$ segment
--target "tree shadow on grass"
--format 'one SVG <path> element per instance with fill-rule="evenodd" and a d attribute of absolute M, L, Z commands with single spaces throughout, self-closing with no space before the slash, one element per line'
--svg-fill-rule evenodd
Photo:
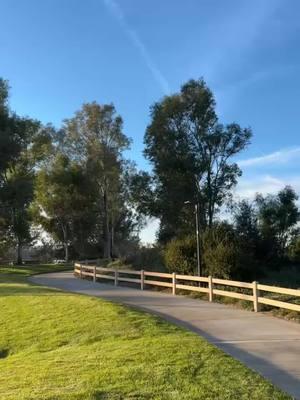
<path fill-rule="evenodd" d="M 95 400 L 123 400 L 127 399 L 134 400 L 150 400 L 153 398 L 153 394 L 143 394 L 139 393 L 133 394 L 127 394 L 116 392 L 111 392 L 97 391 L 93 393 Z"/>
<path fill-rule="evenodd" d="M 8 357 L 9 353 L 9 349 L 1 349 L 0 347 L 0 360 Z"/>

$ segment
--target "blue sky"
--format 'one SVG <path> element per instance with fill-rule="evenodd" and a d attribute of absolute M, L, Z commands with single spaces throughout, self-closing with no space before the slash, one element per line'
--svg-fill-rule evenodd
<path fill-rule="evenodd" d="M 257 190 L 264 193 L 277 191 L 286 184 L 292 184 L 300 194 L 300 137 L 299 133 L 300 57 L 300 2 L 296 0 L 124 0 L 1 0 L 0 49 L 0 75 L 11 82 L 11 107 L 20 114 L 25 114 L 59 126 L 63 119 L 71 116 L 83 102 L 95 100 L 101 103 L 113 102 L 124 119 L 125 133 L 134 140 L 129 156 L 134 159 L 140 168 L 149 168 L 142 155 L 144 130 L 149 120 L 149 106 L 164 95 L 177 91 L 186 80 L 203 76 L 215 94 L 220 122 L 237 122 L 244 126 L 251 126 L 254 134 L 251 147 L 238 158 L 244 173 L 236 190 L 236 196 L 251 197 Z M 152 240 L 157 223 L 153 222 L 142 234 L 143 241 Z"/>

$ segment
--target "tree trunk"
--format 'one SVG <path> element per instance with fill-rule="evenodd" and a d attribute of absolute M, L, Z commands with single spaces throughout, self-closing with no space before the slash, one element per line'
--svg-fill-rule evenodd
<path fill-rule="evenodd" d="M 211 228 L 213 224 L 214 208 L 214 196 L 212 188 L 212 181 L 211 177 L 212 173 L 211 168 L 211 161 L 210 159 L 209 164 L 207 179 L 208 199 L 208 227 Z"/>
<path fill-rule="evenodd" d="M 65 262 L 67 263 L 69 260 L 69 256 L 68 239 L 68 234 L 67 230 L 68 228 L 62 224 L 62 226 L 64 242 L 63 242 L 65 254 Z"/>
<path fill-rule="evenodd" d="M 211 228 L 213 224 L 214 210 L 213 200 L 211 198 L 209 206 L 209 217 L 208 226 Z"/>
<path fill-rule="evenodd" d="M 114 256 L 114 228 L 112 224 L 111 231 L 111 258 L 115 257 Z"/>
<path fill-rule="evenodd" d="M 111 239 L 109 223 L 108 212 L 107 197 L 107 193 L 105 189 L 104 191 L 103 199 L 104 207 L 104 254 L 104 258 L 106 258 L 110 259 L 111 257 Z"/>
<path fill-rule="evenodd" d="M 22 265 L 23 260 L 22 259 L 22 244 L 20 240 L 18 238 L 17 249 L 17 265 Z"/>
<path fill-rule="evenodd" d="M 65 255 L 65 262 L 67 263 L 69 260 L 69 252 L 68 243 L 66 242 L 64 243 Z"/>

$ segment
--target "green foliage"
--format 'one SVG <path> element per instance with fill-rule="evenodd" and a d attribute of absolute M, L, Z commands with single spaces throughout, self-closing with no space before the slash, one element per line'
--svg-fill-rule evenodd
<path fill-rule="evenodd" d="M 4 237 L 4 238 L 2 237 L 0 241 L 0 264 L 2 260 L 8 261 L 7 260 L 7 256 L 9 252 L 10 247 L 10 243 L 8 239 L 9 238 Z M 1 226 L 3 222 L 0 218 L 0 226 Z"/>
<path fill-rule="evenodd" d="M 296 203 L 298 197 L 292 188 L 287 187 L 275 194 L 266 196 L 257 195 L 255 202 L 252 204 L 246 201 L 242 201 L 235 206 L 234 213 L 234 222 L 238 255 L 237 260 L 237 275 L 239 279 L 250 280 L 263 277 L 267 272 L 266 266 L 271 267 L 274 274 L 274 267 L 279 268 L 289 263 L 289 259 L 294 262 L 297 262 L 297 245 L 299 213 L 298 207 Z"/>
<path fill-rule="evenodd" d="M 19 120 L 15 115 L 11 113 L 8 102 L 9 90 L 8 82 L 0 78 L 0 174 L 2 175 L 8 167 L 10 163 L 14 161 L 18 156 L 21 150 L 21 138 L 22 140 L 21 131 L 19 128 Z"/>
<path fill-rule="evenodd" d="M 299 199 L 295 192 L 291 187 L 287 186 L 276 195 L 269 195 L 265 197 L 258 195 L 256 201 L 258 208 L 258 218 L 259 228 L 263 242 L 263 251 L 266 255 L 265 260 L 271 261 L 283 259 L 287 254 L 287 249 L 288 245 L 297 234 L 299 230 L 297 226 L 300 218 L 300 214 L 296 202 Z"/>
<path fill-rule="evenodd" d="M 4 81 L 0 79 L 0 225 L 1 241 L 16 246 L 18 251 L 17 260 L 18 264 L 22 262 L 22 246 L 32 241 L 30 230 L 30 216 L 28 210 L 33 197 L 33 192 L 34 170 L 36 163 L 35 155 L 33 150 L 38 148 L 36 141 L 39 136 L 39 132 L 40 126 L 39 122 L 26 118 L 21 118 L 10 111 L 7 99 L 8 97 L 8 84 Z"/>
<path fill-rule="evenodd" d="M 186 226 L 191 227 L 193 223 L 193 212 L 184 205 L 185 201 L 198 202 L 200 206 L 200 222 L 203 228 L 211 226 L 218 209 L 230 196 L 230 192 L 241 172 L 236 163 L 232 162 L 231 158 L 240 152 L 248 145 L 252 132 L 248 129 L 242 129 L 238 124 L 230 124 L 226 126 L 219 124 L 215 110 L 215 101 L 212 93 L 202 79 L 196 81 L 192 80 L 183 85 L 180 92 L 173 95 L 164 97 L 162 101 L 153 105 L 151 112 L 151 122 L 146 131 L 145 138 L 145 155 L 153 166 L 153 196 L 148 195 L 141 199 L 145 211 L 161 219 L 159 239 L 164 242 L 175 236 L 186 234 Z M 144 186 L 149 188 L 149 179 L 144 179 Z"/>
<path fill-rule="evenodd" d="M 69 159 L 65 154 L 57 153 L 51 161 L 51 163 L 40 169 L 37 175 L 35 190 L 35 200 L 32 206 L 32 213 L 37 223 L 56 240 L 63 243 L 65 250 L 65 258 L 68 262 L 69 255 L 68 251 L 70 244 L 74 242 L 74 234 L 77 238 L 84 228 L 83 224 L 89 222 L 84 233 L 87 234 L 88 229 L 93 230 L 93 217 L 91 213 L 93 206 L 92 200 L 90 195 L 91 191 L 88 179 L 78 163 Z M 78 253 L 82 248 L 82 243 L 78 242 Z"/>
<path fill-rule="evenodd" d="M 112 104 L 101 105 L 94 102 L 84 104 L 74 117 L 64 121 L 62 129 L 56 130 L 50 125 L 42 126 L 39 122 L 20 117 L 10 111 L 8 100 L 8 83 L 0 78 L 0 228 L 1 248 L 5 249 L 12 245 L 18 247 L 18 261 L 22 262 L 22 246 L 31 242 L 33 229 L 46 231 L 58 248 L 63 244 L 67 260 L 70 249 L 76 257 L 99 256 L 111 257 L 122 253 L 122 248 L 131 241 L 137 242 L 137 232 L 142 222 L 135 206 L 130 184 L 136 172 L 133 164 L 124 159 L 123 152 L 129 148 L 130 141 L 123 132 L 123 122 Z"/>
<path fill-rule="evenodd" d="M 83 105 L 73 118 L 65 120 L 63 130 L 62 149 L 71 159 L 76 161 L 84 171 L 90 185 L 94 204 L 94 220 L 96 224 L 96 229 L 93 241 L 98 243 L 104 258 L 110 258 L 116 254 L 119 242 L 131 235 L 137 227 L 138 222 L 129 205 L 130 201 L 127 188 L 127 178 L 132 172 L 123 156 L 123 152 L 129 148 L 130 141 L 123 132 L 123 122 L 112 104 L 101 105 L 94 102 Z"/>
<path fill-rule="evenodd" d="M 290 244 L 288 248 L 288 253 L 289 257 L 292 262 L 300 263 L 300 237 L 298 236 L 296 236 Z"/>
<path fill-rule="evenodd" d="M 35 200 L 31 210 L 36 224 L 41 225 L 51 236 L 55 243 L 64 245 L 66 260 L 70 249 L 75 257 L 102 257 L 109 258 L 122 255 L 123 242 L 136 241 L 136 231 L 139 226 L 139 216 L 134 211 L 131 205 L 129 183 L 136 170 L 123 156 L 123 151 L 128 148 L 130 141 L 122 132 L 122 118 L 117 115 L 113 105 L 100 105 L 94 102 L 83 105 L 73 118 L 64 121 L 63 130 L 57 131 L 50 127 L 47 128 L 50 133 L 53 150 L 46 163 L 41 164 L 38 171 L 35 188 Z M 41 137 L 41 142 L 46 145 L 45 141 Z"/>
<path fill-rule="evenodd" d="M 223 278 L 229 278 L 234 276 L 236 271 L 237 253 L 235 237 L 235 233 L 232 226 L 226 223 L 222 223 L 206 229 L 202 238 L 203 259 L 206 275 L 210 275 L 214 277 Z"/>
<path fill-rule="evenodd" d="M 237 203 L 233 212 L 233 218 L 235 233 L 235 238 L 237 250 L 236 278 L 249 281 L 257 278 L 261 274 L 260 261 L 260 254 L 262 245 L 258 225 L 258 220 L 257 211 L 254 205 L 248 201 L 244 200 L 238 203 Z"/>
<path fill-rule="evenodd" d="M 257 223 L 257 214 L 253 204 L 246 200 L 242 200 L 242 201 L 236 204 L 233 214 L 234 219 L 234 223 L 236 231 L 241 240 L 247 241 L 254 245 L 258 239 L 259 235 Z"/>
<path fill-rule="evenodd" d="M 196 240 L 194 235 L 190 235 L 180 239 L 174 239 L 169 242 L 166 246 L 164 254 L 165 258 L 165 262 L 167 269 L 171 272 L 175 272 L 183 274 L 189 274 L 193 275 L 197 268 L 197 253 Z"/>
<path fill-rule="evenodd" d="M 143 171 L 139 171 L 138 173 L 132 174 L 128 177 L 128 183 L 130 190 L 130 199 L 136 210 L 141 214 L 149 216 L 154 215 L 160 214 L 156 208 L 156 200 L 154 200 L 155 194 L 153 188 L 154 184 L 154 180 L 152 176 L 147 172 Z"/>
<path fill-rule="evenodd" d="M 163 250 L 159 245 L 155 245 L 153 246 L 138 246 L 134 252 L 126 256 L 125 262 L 131 265 L 135 269 L 141 269 L 153 271 L 165 271 L 165 266 Z"/>
<path fill-rule="evenodd" d="M 1 112 L 5 112 L 7 109 L 8 96 L 9 88 L 8 81 L 7 81 L 2 78 L 0 78 L 0 108 Z"/>

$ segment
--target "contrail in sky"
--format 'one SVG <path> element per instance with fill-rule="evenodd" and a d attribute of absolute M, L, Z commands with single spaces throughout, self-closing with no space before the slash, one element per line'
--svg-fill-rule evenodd
<path fill-rule="evenodd" d="M 115 0 L 104 0 L 104 4 L 109 10 L 113 16 L 118 22 L 135 47 L 136 47 L 144 61 L 147 67 L 150 71 L 156 81 L 159 85 L 163 93 L 166 95 L 170 93 L 170 88 L 168 82 L 159 69 L 156 65 L 142 41 L 135 30 L 130 27 L 126 19 L 122 10 L 118 4 Z"/>

